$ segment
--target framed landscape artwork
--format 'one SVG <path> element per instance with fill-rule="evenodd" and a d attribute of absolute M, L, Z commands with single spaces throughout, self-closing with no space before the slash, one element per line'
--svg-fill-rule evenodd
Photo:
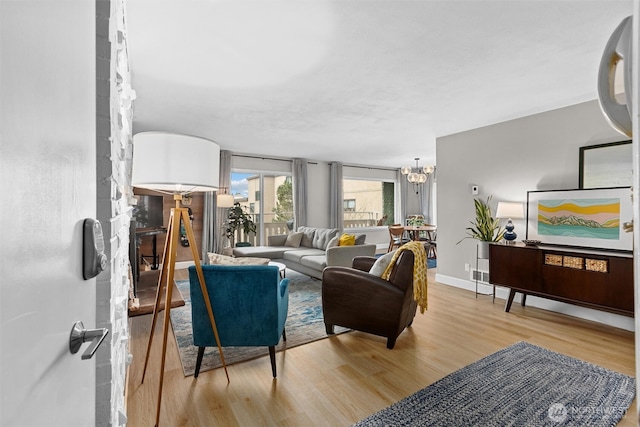
<path fill-rule="evenodd" d="M 632 220 L 631 187 L 608 188 L 543 191 L 528 191 L 527 196 L 527 239 L 540 241 L 544 244 L 550 244 L 625 251 L 633 251 L 633 235 L 623 230 L 623 224 Z"/>

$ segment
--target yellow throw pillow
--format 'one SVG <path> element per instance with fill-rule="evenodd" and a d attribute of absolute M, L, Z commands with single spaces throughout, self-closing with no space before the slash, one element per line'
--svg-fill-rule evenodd
<path fill-rule="evenodd" d="M 344 234 L 340 237 L 339 242 L 339 246 L 351 246 L 355 245 L 355 235 L 348 234 Z"/>

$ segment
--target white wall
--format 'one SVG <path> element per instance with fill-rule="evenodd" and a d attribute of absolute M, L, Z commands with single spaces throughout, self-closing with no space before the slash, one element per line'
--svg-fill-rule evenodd
<path fill-rule="evenodd" d="M 470 289 L 476 285 L 469 280 L 469 272 L 465 271 L 465 262 L 475 266 L 476 242 L 469 239 L 456 244 L 467 235 L 465 229 L 474 218 L 473 196 L 470 190 L 470 184 L 479 185 L 481 199 L 491 195 L 494 212 L 498 201 L 513 201 L 526 202 L 527 191 L 536 190 L 573 189 L 578 188 L 579 147 L 583 146 L 628 139 L 614 131 L 605 120 L 596 101 L 592 101 L 501 123 L 437 139 L 438 179 L 438 265 L 437 278 L 439 282 Z M 633 329 L 632 319 L 536 298 L 527 298 L 528 305 L 538 305 L 570 314 L 610 323 L 626 329 Z M 515 229 L 519 240 L 525 238 L 525 220 L 514 220 Z M 488 267 L 484 259 L 479 267 Z"/>

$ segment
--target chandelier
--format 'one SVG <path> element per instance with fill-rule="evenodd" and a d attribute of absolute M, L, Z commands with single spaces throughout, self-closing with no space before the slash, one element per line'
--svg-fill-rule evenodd
<path fill-rule="evenodd" d="M 410 166 L 402 166 L 401 173 L 407 177 L 408 182 L 417 185 L 422 184 L 426 182 L 429 175 L 435 171 L 435 167 L 432 165 L 426 165 L 420 168 L 419 163 L 420 158 L 415 158 L 416 164 L 415 169 Z"/>

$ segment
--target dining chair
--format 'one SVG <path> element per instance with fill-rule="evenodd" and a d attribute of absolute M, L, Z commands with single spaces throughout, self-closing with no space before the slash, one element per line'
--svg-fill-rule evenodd
<path fill-rule="evenodd" d="M 388 252 L 391 252 L 395 247 L 399 247 L 410 240 L 405 237 L 405 230 L 403 226 L 399 224 L 395 224 L 390 226 L 389 227 L 390 241 L 387 253 Z"/>

